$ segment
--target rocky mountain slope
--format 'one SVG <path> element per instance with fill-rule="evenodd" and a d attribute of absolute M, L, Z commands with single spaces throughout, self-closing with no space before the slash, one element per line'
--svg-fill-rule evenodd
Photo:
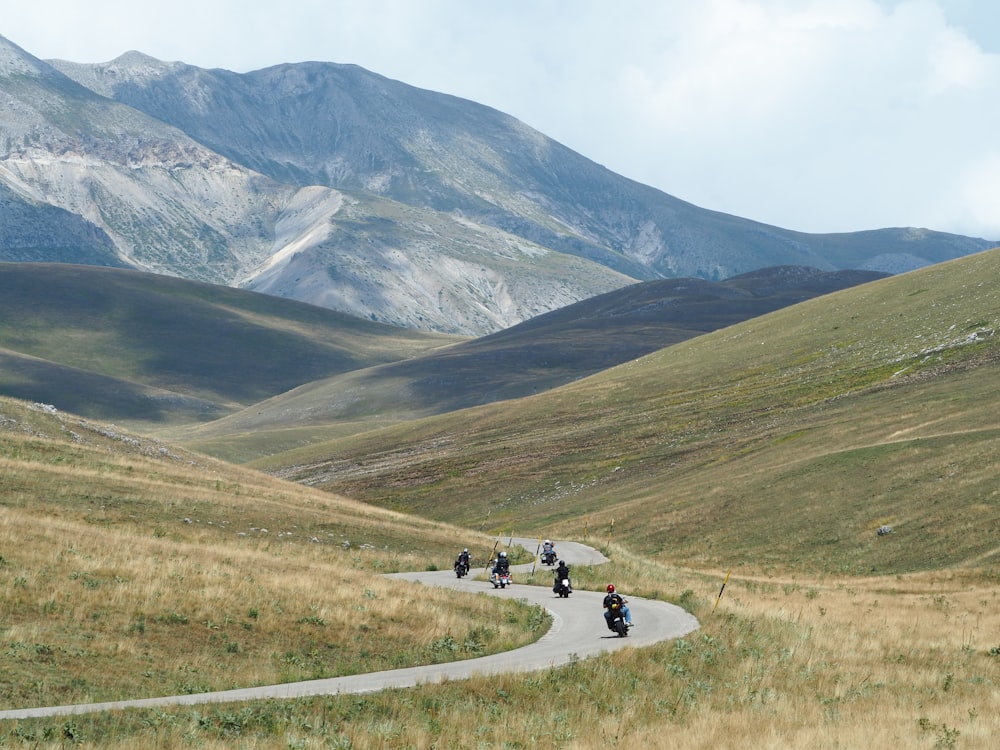
<path fill-rule="evenodd" d="M 827 270 L 858 268 L 896 272 L 964 255 L 997 243 L 915 229 L 887 229 L 843 235 L 806 235 L 703 209 L 613 173 L 507 115 L 469 101 L 418 89 L 353 66 L 328 63 L 281 65 L 245 74 L 162 62 L 134 52 L 102 65 L 41 60 L 0 37 L 0 88 L 4 103 L 0 140 L 0 260 L 36 260 L 120 265 L 290 297 L 393 325 L 476 335 L 492 333 L 553 309 L 642 280 L 688 276 L 717 280 L 767 266 L 802 265 Z M 24 218 L 54 216 L 43 225 Z"/>

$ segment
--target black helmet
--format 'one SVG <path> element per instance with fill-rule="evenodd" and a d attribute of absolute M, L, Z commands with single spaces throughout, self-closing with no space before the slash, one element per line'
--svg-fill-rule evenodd
<path fill-rule="evenodd" d="M 565 565 L 565 562 L 563 560 L 559 560 L 558 563 L 561 566 Z"/>

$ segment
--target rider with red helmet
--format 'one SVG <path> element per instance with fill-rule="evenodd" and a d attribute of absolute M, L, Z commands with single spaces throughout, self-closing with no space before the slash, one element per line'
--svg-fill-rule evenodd
<path fill-rule="evenodd" d="M 607 625 L 610 630 L 614 630 L 612 623 L 612 616 L 613 606 L 617 604 L 617 608 L 622 612 L 626 625 L 631 628 L 634 624 L 631 618 L 631 614 L 625 598 L 616 592 L 614 584 L 607 585 L 607 593 L 604 599 L 603 604 L 605 610 L 604 615 Z"/>

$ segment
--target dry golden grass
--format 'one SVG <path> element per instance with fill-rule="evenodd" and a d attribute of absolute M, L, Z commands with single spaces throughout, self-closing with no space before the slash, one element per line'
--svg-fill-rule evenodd
<path fill-rule="evenodd" d="M 449 566 L 459 545 L 468 545 L 482 557 L 493 546 L 491 538 L 373 508 L 192 455 L 163 454 L 151 444 L 93 428 L 68 416 L 2 401 L 0 443 L 0 706 L 11 707 L 87 702 L 203 691 L 331 676 L 475 656 L 529 641 L 541 635 L 544 618 L 526 607 L 486 597 L 466 597 L 446 605 L 426 590 L 379 576 L 379 572 Z"/>
<path fill-rule="evenodd" d="M 716 612 L 705 617 L 705 635 L 715 632 L 717 620 L 730 619 L 775 632 L 782 646 L 768 654 L 765 650 L 746 659 L 738 690 L 726 694 L 725 700 L 745 704 L 735 711 L 719 704 L 711 712 L 697 712 L 684 731 L 699 740 L 675 744 L 652 743 L 652 747 L 718 747 L 726 735 L 745 737 L 748 747 L 915 747 L 923 735 L 931 735 L 935 747 L 951 746 L 949 737 L 963 737 L 959 747 L 993 748 L 1000 706 L 999 658 L 990 652 L 1000 645 L 1000 599 L 997 587 L 971 575 L 934 573 L 888 579 L 790 580 L 759 578 L 731 578 Z M 727 639 L 726 648 L 730 651 L 740 643 Z"/>
<path fill-rule="evenodd" d="M 511 675 L 380 693 L 30 721 L 0 728 L 0 740 L 55 747 L 68 736 L 100 747 L 466 747 L 857 748 L 886 747 L 994 749 L 1000 732 L 1000 633 L 997 558 L 997 421 L 999 254 L 970 260 L 955 277 L 945 268 L 900 277 L 825 306 L 818 301 L 680 346 L 548 395 L 377 432 L 293 457 L 311 483 L 340 477 L 378 504 L 461 521 L 473 528 L 519 519 L 518 533 L 578 537 L 587 517 L 592 541 L 603 547 L 611 518 L 617 521 L 609 566 L 574 571 L 577 588 L 597 588 L 614 579 L 629 594 L 674 600 L 698 616 L 703 627 L 682 639 L 528 675 Z M 0 457 L 54 467 L 61 491 L 26 490 L 16 468 L 0 480 L 11 513 L 37 502 L 36 516 L 133 533 L 137 540 L 171 543 L 178 572 L 210 603 L 220 580 L 240 578 L 246 552 L 257 583 L 305 569 L 376 572 L 427 562 L 429 550 L 454 550 L 443 527 L 413 521 L 409 538 L 389 513 L 374 522 L 352 505 L 223 466 L 178 482 L 180 499 L 170 499 L 164 464 L 90 462 L 67 445 L 46 454 L 44 442 Z M 264 629 L 264 616 L 282 619 L 281 632 L 299 635 L 289 669 L 308 675 L 326 632 L 318 623 L 332 611 L 301 581 L 293 605 L 267 610 L 279 584 L 242 590 L 258 610 L 251 627 Z M 238 658 L 246 603 L 191 606 L 198 615 L 236 606 L 215 644 L 205 623 L 190 621 L 208 644 L 183 678 L 194 683 Z M 52 552 L 27 575 L 37 587 L 58 563 L 63 585 L 34 596 L 34 610 L 63 605 L 109 564 L 92 550 L 95 569 L 85 569 L 63 542 L 62 559 Z M 175 632 L 146 582 L 146 634 Z M 44 666 L 49 643 L 33 649 L 8 648 L 5 665 Z M 397 552 L 395 559 L 356 550 L 359 539 Z M 18 561 L 4 549 L 0 580 L 6 586 Z M 190 548 L 230 551 L 186 565 Z M 712 609 L 729 560 L 736 568 L 716 611 Z M 252 523 L 267 523 L 270 534 L 235 535 Z M 140 491 L 116 490 L 130 475 L 143 477 Z M 898 527 L 883 545 L 874 533 L 882 522 Z M 353 653 L 352 669 L 367 669 L 375 659 Z M 350 553 L 336 546 L 346 533 L 355 538 Z M 393 595 L 373 588 L 372 607 Z M 59 473 L 69 463 L 89 471 Z"/>
<path fill-rule="evenodd" d="M 0 546 L 5 552 L 0 592 L 4 605 L 2 624 L 6 653 L 2 692 L 5 707 L 93 701 L 210 690 L 353 673 L 473 655 L 538 637 L 524 631 L 525 618 L 511 616 L 494 601 L 477 598 L 445 606 L 422 589 L 371 574 L 375 552 L 354 553 L 316 546 L 279 550 L 257 542 L 205 545 L 173 542 L 57 519 L 42 527 L 36 518 L 5 510 L 0 513 Z M 459 645 L 433 649 L 428 646 L 447 637 Z"/>
<path fill-rule="evenodd" d="M 58 747 L 58 733 L 67 727 L 85 746 L 119 748 L 137 746 L 223 748 L 341 747 L 346 748 L 527 748 L 541 745 L 582 750 L 612 746 L 709 750 L 713 748 L 859 748 L 888 747 L 993 749 L 1000 727 L 1000 593 L 996 581 L 975 571 L 940 572 L 887 578 L 821 578 L 734 573 L 713 613 L 724 573 L 687 570 L 653 565 L 615 545 L 611 565 L 580 570 L 580 576 L 622 581 L 628 591 L 668 590 L 699 617 L 702 628 L 682 639 L 536 673 L 474 679 L 359 696 L 333 696 L 208 707 L 138 711 L 18 723 L 18 732 L 40 741 L 47 730 L 52 740 L 40 747 Z"/>

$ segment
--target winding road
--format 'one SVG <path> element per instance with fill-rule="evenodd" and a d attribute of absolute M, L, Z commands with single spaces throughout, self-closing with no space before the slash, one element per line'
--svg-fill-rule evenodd
<path fill-rule="evenodd" d="M 467 660 L 349 676 L 214 692 L 97 703 L 17 709 L 0 711 L 0 720 L 58 716 L 128 708 L 172 706 L 337 694 L 357 694 L 492 674 L 535 671 L 567 663 L 572 659 L 586 657 L 626 647 L 640 647 L 680 637 L 698 628 L 698 620 L 679 607 L 665 602 L 630 596 L 625 590 L 635 625 L 627 638 L 619 638 L 606 628 L 602 614 L 604 592 L 574 591 L 569 598 L 561 599 L 553 593 L 550 586 L 519 585 L 533 566 L 527 565 L 512 566 L 514 584 L 506 589 L 495 589 L 488 583 L 470 578 L 459 579 L 450 571 L 392 573 L 391 577 L 473 593 L 487 593 L 526 601 L 544 607 L 552 616 L 553 624 L 548 633 L 532 644 L 507 652 Z M 571 566 L 604 564 L 608 560 L 599 552 L 582 544 L 556 541 L 557 554 Z M 531 550 L 536 547 L 538 540 L 513 537 L 512 544 Z M 536 561 L 536 577 L 546 581 L 551 575 L 550 570 Z"/>

